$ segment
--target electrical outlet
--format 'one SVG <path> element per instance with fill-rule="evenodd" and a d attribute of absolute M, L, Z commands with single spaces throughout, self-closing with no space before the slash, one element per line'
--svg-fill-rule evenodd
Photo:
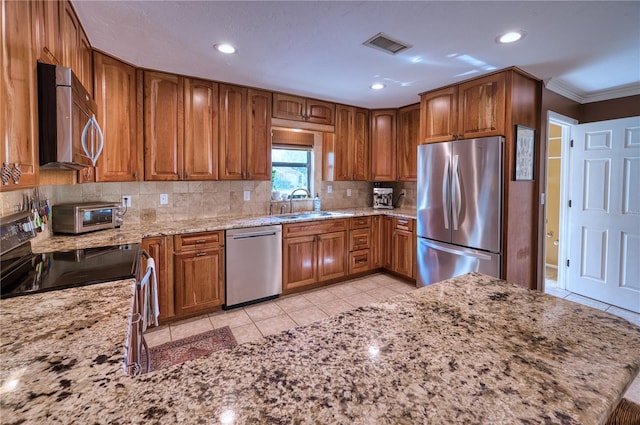
<path fill-rule="evenodd" d="M 403 196 L 406 196 L 406 189 L 401 189 L 400 193 L 402 197 Z"/>
<path fill-rule="evenodd" d="M 131 207 L 131 196 L 127 195 L 123 195 L 125 196 L 122 196 L 122 205 L 128 208 Z"/>
<path fill-rule="evenodd" d="M 250 200 L 250 196 L 251 192 L 247 190 L 245 190 L 244 193 L 244 201 L 248 201 Z"/>
<path fill-rule="evenodd" d="M 332 193 L 332 185 L 328 185 L 327 188 L 327 193 Z"/>
<path fill-rule="evenodd" d="M 351 197 L 352 195 L 352 191 L 351 189 L 347 189 L 347 197 Z"/>
<path fill-rule="evenodd" d="M 160 205 L 167 205 L 168 203 L 168 194 L 160 194 Z"/>

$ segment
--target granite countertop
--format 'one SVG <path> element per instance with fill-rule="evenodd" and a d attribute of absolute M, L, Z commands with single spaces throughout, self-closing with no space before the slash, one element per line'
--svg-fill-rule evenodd
<path fill-rule="evenodd" d="M 126 224 L 118 229 L 111 229 L 98 231 L 80 235 L 55 235 L 32 245 L 33 252 L 41 253 L 134 243 L 140 243 L 144 237 L 162 236 L 196 232 L 223 230 L 237 228 L 281 224 L 358 216 L 375 215 L 387 215 L 405 218 L 416 218 L 416 210 L 411 208 L 391 209 L 356 208 L 356 209 L 331 210 L 341 215 L 337 216 L 329 216 L 302 218 L 292 220 L 286 219 L 286 215 L 246 216 L 227 216 L 145 224 Z M 297 215 L 305 213 L 301 211 Z"/>
<path fill-rule="evenodd" d="M 122 375 L 122 351 L 131 299 L 130 280 L 1 300 L 2 337 L 0 371 L 0 415 L 3 423 L 175 423 L 419 424 L 602 424 L 640 368 L 640 328 L 611 314 L 478 274 L 468 274 L 324 320 L 139 377 Z"/>

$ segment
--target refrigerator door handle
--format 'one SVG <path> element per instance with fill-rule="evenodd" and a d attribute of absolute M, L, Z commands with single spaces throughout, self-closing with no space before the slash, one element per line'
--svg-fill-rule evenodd
<path fill-rule="evenodd" d="M 449 230 L 449 198 L 448 200 L 450 189 L 449 191 L 450 171 L 450 161 L 448 156 L 446 163 L 442 180 L 442 195 L 444 222 L 444 228 Z"/>
<path fill-rule="evenodd" d="M 438 250 L 449 253 L 454 255 L 470 257 L 476 258 L 482 260 L 490 261 L 492 257 L 491 256 L 478 251 L 466 249 L 467 250 L 458 250 L 450 247 L 446 247 L 440 244 L 434 247 Z M 428 245 L 432 245 L 427 242 L 422 242 Z"/>
<path fill-rule="evenodd" d="M 460 187 L 459 170 L 459 155 L 454 155 L 452 177 L 452 182 L 451 195 L 452 199 L 451 203 L 452 207 L 452 213 L 453 229 L 458 231 L 459 223 L 459 218 L 461 209 L 461 205 L 462 201 L 460 198 L 461 191 Z"/>

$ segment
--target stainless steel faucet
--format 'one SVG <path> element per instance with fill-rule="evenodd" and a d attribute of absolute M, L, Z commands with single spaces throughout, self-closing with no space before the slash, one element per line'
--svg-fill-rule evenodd
<path fill-rule="evenodd" d="M 294 212 L 293 203 L 292 204 L 293 199 L 293 195 L 298 191 L 303 191 L 306 193 L 307 197 L 307 198 L 311 198 L 310 192 L 307 189 L 303 188 L 297 188 L 292 191 L 289 198 L 290 206 L 290 213 L 292 213 Z"/>

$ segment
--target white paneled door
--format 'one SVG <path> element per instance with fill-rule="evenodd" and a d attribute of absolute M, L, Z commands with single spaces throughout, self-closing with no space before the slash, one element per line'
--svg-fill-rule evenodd
<path fill-rule="evenodd" d="M 585 124 L 572 127 L 571 133 L 573 144 L 570 155 L 569 196 L 571 203 L 569 210 L 569 262 L 567 289 L 573 292 L 640 313 L 640 117 L 629 118 Z"/>

